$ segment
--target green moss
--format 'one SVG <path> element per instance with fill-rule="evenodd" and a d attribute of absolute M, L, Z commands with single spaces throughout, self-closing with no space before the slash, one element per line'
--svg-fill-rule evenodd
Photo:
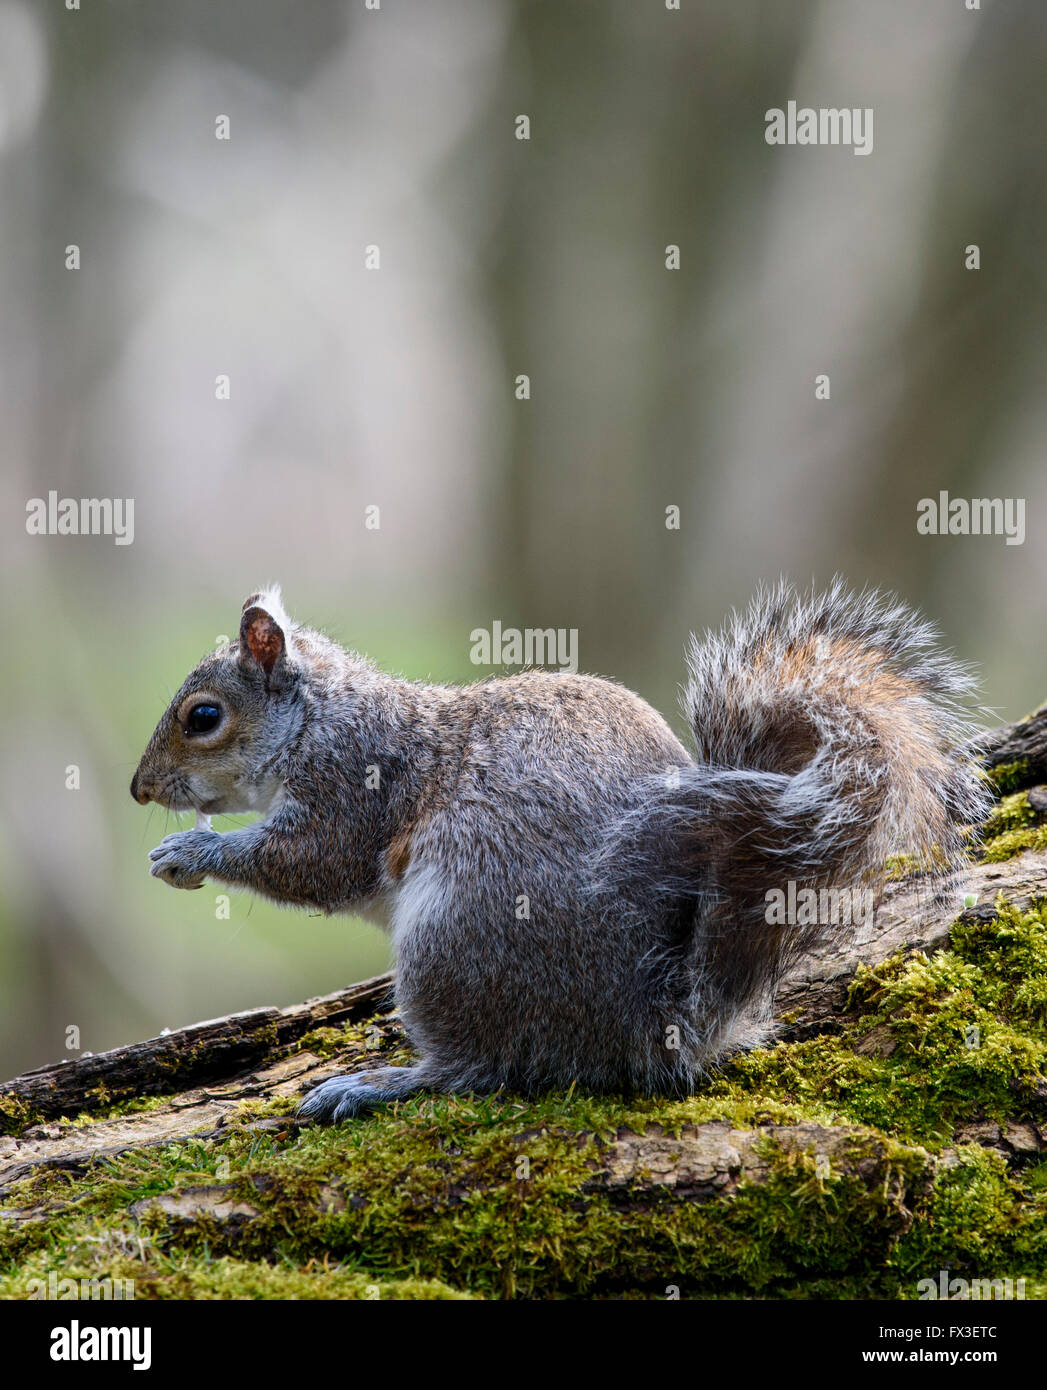
<path fill-rule="evenodd" d="M 1018 1184 L 999 1154 L 970 1146 L 958 1150 L 955 1164 L 942 1171 L 925 1211 L 901 1240 L 894 1258 L 898 1269 L 922 1279 L 928 1270 L 946 1270 L 975 1277 L 1029 1277 L 1042 1288 L 1047 1258 L 1047 1185 L 1042 1180 L 1047 1169 L 1042 1162 Z"/>
<path fill-rule="evenodd" d="M 887 857 L 885 865 L 885 875 L 888 881 L 896 881 L 910 877 L 926 871 L 924 861 L 915 855 L 907 853 L 901 853 Z"/>
<path fill-rule="evenodd" d="M 885 862 L 885 878 L 889 881 L 896 881 L 932 873 L 940 873 L 948 868 L 948 861 L 939 846 L 933 846 L 924 857 L 907 852 L 888 856 Z"/>
<path fill-rule="evenodd" d="M 221 1138 L 126 1153 L 79 1176 L 43 1172 L 9 1192 L 0 1212 L 43 1208 L 45 1221 L 0 1219 L 0 1296 L 23 1297 L 26 1280 L 55 1269 L 64 1277 L 134 1278 L 138 1297 L 663 1297 L 672 1285 L 685 1297 L 916 1297 L 916 1283 L 945 1269 L 963 1277 L 1026 1277 L 1028 1290 L 1047 1290 L 1047 1161 L 1016 1165 L 965 1142 L 966 1126 L 1043 1119 L 1042 1078 L 1047 1072 L 1047 907 L 1021 912 L 1000 900 L 997 921 L 955 923 L 946 951 L 898 956 L 857 976 L 839 1034 L 771 1046 L 737 1058 L 690 1099 L 674 1100 L 595 1097 L 573 1091 L 539 1098 L 422 1096 L 338 1128 L 297 1130 L 289 1116 L 294 1100 L 243 1102 Z M 783 1151 L 767 1141 L 767 1178 L 703 1200 L 654 1191 L 631 1203 L 593 1182 L 610 1141 L 657 1125 L 669 1135 L 714 1119 L 738 1127 L 807 1123 L 850 1126 L 843 1157 Z M 136 1222 L 132 1204 L 196 1188 L 250 1208 L 250 1220 L 151 1208 Z M 321 1031 L 300 1044 L 329 1056 L 375 1037 L 366 1026 Z M 403 1048 L 397 1025 L 377 1019 L 382 1053 Z M 275 1114 L 289 1120 L 285 1129 L 251 1130 L 254 1120 Z"/>
<path fill-rule="evenodd" d="M 0 1096 L 0 1135 L 18 1135 L 26 1128 L 41 1121 L 42 1116 L 22 1098 L 16 1095 Z"/>
<path fill-rule="evenodd" d="M 771 1175 L 766 1183 L 744 1186 L 730 1203 L 653 1200 L 647 1210 L 622 1209 L 605 1193 L 586 1190 L 601 1162 L 602 1140 L 589 1126 L 612 1128 L 632 1114 L 624 1102 L 549 1097 L 539 1106 L 485 1099 L 422 1099 L 358 1126 L 304 1132 L 295 1143 L 236 1134 L 219 1156 L 212 1145 L 190 1144 L 120 1157 L 96 1175 L 35 1250 L 25 1249 L 0 1285 L 0 1295 L 19 1296 L 27 1280 L 59 1267 L 64 1277 L 135 1278 L 138 1296 L 222 1296 L 211 1264 L 221 1254 L 260 1271 L 255 1285 L 268 1281 L 267 1265 L 313 1277 L 319 1260 L 340 1269 L 346 1297 L 368 1285 L 466 1290 L 491 1297 L 681 1287 L 684 1293 L 763 1291 L 778 1281 L 847 1270 L 864 1251 L 885 1252 L 903 1222 L 903 1196 L 926 1169 L 927 1155 L 871 1137 L 855 1137 L 856 1155 L 877 1166 L 878 1181 L 820 1169 L 813 1155 L 779 1154 L 770 1145 Z M 128 1205 L 164 1191 L 211 1184 L 227 1173 L 232 1195 L 261 1213 L 241 1229 L 207 1218 L 187 1226 L 161 1215 L 147 1215 L 138 1229 L 126 1216 Z M 653 1102 L 631 1117 L 641 1131 L 648 1123 Z M 541 1123 L 540 1109 L 560 1122 L 555 1129 Z"/>
<path fill-rule="evenodd" d="M 89 1245 L 67 1250 L 60 1275 L 45 1255 L 28 1260 L 16 1277 L 0 1280 L 0 1298 L 11 1299 L 45 1295 L 50 1274 L 57 1280 L 111 1280 L 118 1297 L 133 1292 L 134 1299 L 185 1300 L 349 1300 L 376 1301 L 463 1300 L 477 1297 L 431 1279 L 376 1280 L 372 1275 L 324 1257 L 299 1268 L 283 1264 L 260 1263 L 227 1257 L 168 1257 L 148 1247 L 145 1258 L 112 1247 L 108 1250 L 103 1273 Z"/>
<path fill-rule="evenodd" d="M 294 1046 L 294 1051 L 308 1051 L 324 1058 L 331 1058 L 349 1052 L 357 1059 L 361 1051 L 379 1056 L 383 1065 L 405 1064 L 410 1058 L 405 1048 L 403 1032 L 395 1016 L 373 1018 L 356 1025 L 326 1026 L 315 1029 L 303 1036 Z"/>
<path fill-rule="evenodd" d="M 1024 914 L 1002 903 L 997 921 L 958 923 L 952 928 L 952 946 L 929 959 L 923 955 L 896 956 L 874 969 L 860 969 L 849 994 L 855 1016 L 839 1036 L 757 1050 L 738 1058 L 709 1090 L 766 1097 L 801 1106 L 812 1118 L 869 1125 L 906 1140 L 940 1150 L 963 1123 L 1031 1117 L 1029 1097 L 1047 1066 L 1047 919 L 1043 905 Z"/>
<path fill-rule="evenodd" d="M 983 847 L 982 856 L 986 862 L 1002 862 L 1025 850 L 1040 850 L 1047 849 L 1047 825 L 1042 825 L 1037 827 L 1023 830 L 1014 830 L 997 836 L 986 842 Z"/>
<path fill-rule="evenodd" d="M 981 858 L 989 862 L 1001 862 L 1024 850 L 1047 848 L 1047 825 L 1030 804 L 1027 791 L 1018 791 L 1004 796 L 989 814 L 982 832 Z"/>
<path fill-rule="evenodd" d="M 299 1099 L 292 1096 L 277 1096 L 269 1099 L 252 1098 L 239 1102 L 227 1118 L 227 1122 L 233 1124 L 247 1124 L 255 1120 L 281 1118 L 293 1119 L 298 1107 Z"/>
<path fill-rule="evenodd" d="M 998 790 L 1002 794 L 1012 793 L 1020 788 L 1028 782 L 1030 774 L 1028 761 L 1023 759 L 1007 763 L 1000 763 L 986 770 L 986 777 Z"/>
<path fill-rule="evenodd" d="M 991 811 L 985 823 L 984 832 L 985 839 L 991 839 L 1003 833 L 1019 830 L 1036 823 L 1039 817 L 1030 805 L 1027 792 L 1023 791 L 1005 796 Z"/>
<path fill-rule="evenodd" d="M 329 1026 L 315 1029 L 302 1037 L 295 1045 L 295 1051 L 309 1051 L 320 1057 L 330 1057 L 346 1049 L 347 1043 L 345 1031 L 340 1027 Z"/>

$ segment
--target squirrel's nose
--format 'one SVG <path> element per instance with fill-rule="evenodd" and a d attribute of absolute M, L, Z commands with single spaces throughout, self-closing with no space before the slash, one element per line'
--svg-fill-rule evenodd
<path fill-rule="evenodd" d="M 136 772 L 130 785 L 130 793 L 133 799 L 139 804 L 144 805 L 151 800 L 150 793 L 139 786 L 139 774 Z"/>

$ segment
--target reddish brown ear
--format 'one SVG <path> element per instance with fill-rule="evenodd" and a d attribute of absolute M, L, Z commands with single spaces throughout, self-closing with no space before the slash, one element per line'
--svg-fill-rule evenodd
<path fill-rule="evenodd" d="M 286 649 L 284 633 L 279 625 L 270 614 L 260 607 L 246 607 L 241 620 L 240 631 L 240 650 L 241 660 L 252 660 L 261 668 L 267 677 L 271 675 L 276 664 L 284 655 Z"/>

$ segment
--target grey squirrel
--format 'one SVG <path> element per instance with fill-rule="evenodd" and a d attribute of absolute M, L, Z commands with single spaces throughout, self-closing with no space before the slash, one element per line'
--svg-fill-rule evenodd
<path fill-rule="evenodd" d="M 813 889 L 879 883 L 890 852 L 912 850 L 947 876 L 963 868 L 966 827 L 981 820 L 988 796 L 969 755 L 971 673 L 937 648 L 935 629 L 902 604 L 875 592 L 853 595 L 837 580 L 827 592 L 801 594 L 782 582 L 689 650 L 684 708 L 695 744 L 692 755 L 644 699 L 607 679 L 534 670 L 461 688 L 417 683 L 381 672 L 369 660 L 288 619 L 277 589 L 251 595 L 243 606 L 238 640 L 207 655 L 188 676 L 153 733 L 130 787 L 135 800 L 199 814 L 263 811 L 263 820 L 224 834 L 200 827 L 169 834 L 151 854 L 151 873 L 177 888 L 199 888 L 207 878 L 299 907 L 376 916 L 390 929 L 397 953 L 396 1002 L 419 1062 L 329 1079 L 305 1097 L 303 1115 L 336 1122 L 419 1090 L 531 1093 L 576 1083 L 592 1090 L 687 1094 L 724 1055 L 767 1038 L 774 991 L 784 972 L 816 944 L 846 929 L 831 921 L 785 925 L 768 920 L 767 893 L 791 883 Z"/>

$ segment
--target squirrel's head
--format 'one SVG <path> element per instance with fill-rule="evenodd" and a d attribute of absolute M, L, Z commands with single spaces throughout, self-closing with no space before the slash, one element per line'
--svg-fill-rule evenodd
<path fill-rule="evenodd" d="M 243 604 L 238 641 L 210 653 L 192 671 L 175 696 L 150 739 L 130 786 L 131 796 L 142 805 L 152 801 L 173 810 L 193 809 L 209 814 L 266 810 L 279 787 L 279 757 L 301 719 L 300 670 L 294 651 L 291 626 L 282 606 L 278 587 L 251 595 Z"/>

